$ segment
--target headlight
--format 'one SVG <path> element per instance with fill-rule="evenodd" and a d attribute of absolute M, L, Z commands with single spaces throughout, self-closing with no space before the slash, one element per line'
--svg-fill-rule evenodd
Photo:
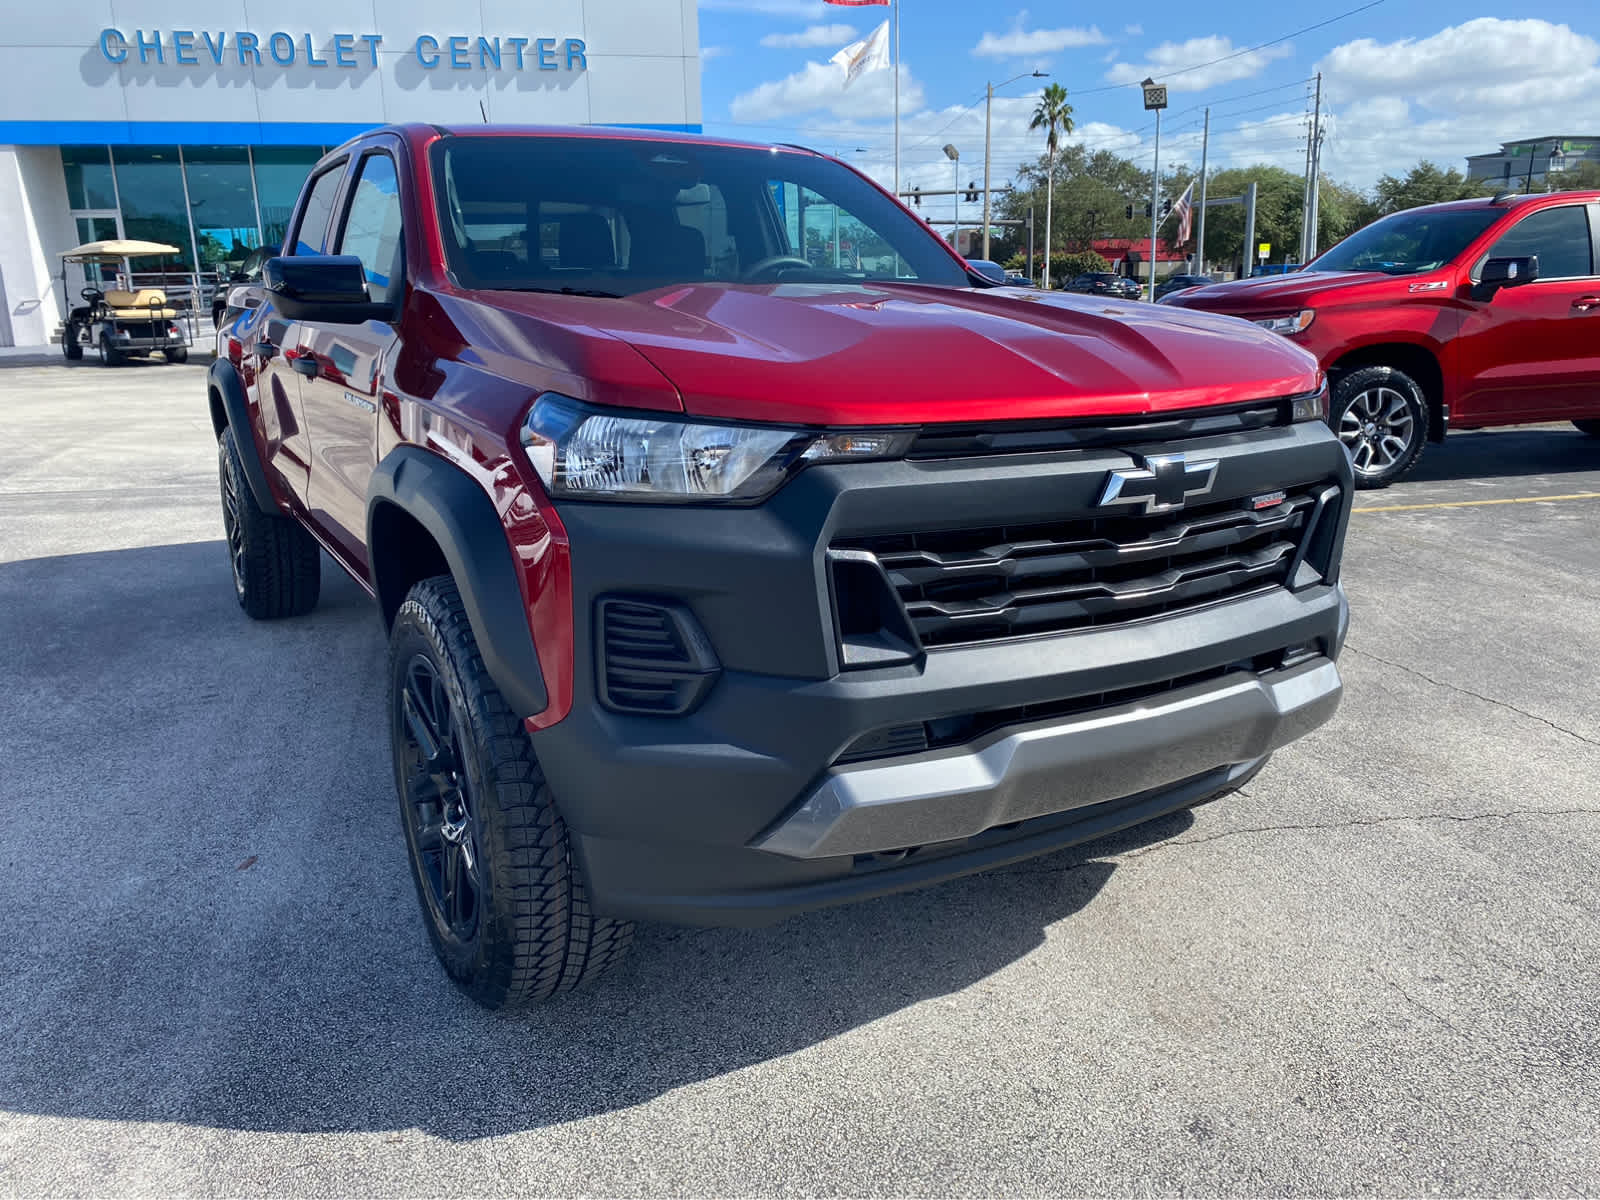
<path fill-rule="evenodd" d="M 1294 397 L 1290 400 L 1292 422 L 1313 421 L 1325 421 L 1329 415 L 1330 397 L 1328 386 L 1324 380 L 1318 391 Z"/>
<path fill-rule="evenodd" d="M 549 494 L 555 497 L 675 503 L 751 502 L 767 497 L 806 464 L 896 458 L 906 451 L 914 435 L 902 429 L 823 433 L 765 426 L 708 423 L 650 414 L 594 409 L 570 398 L 551 394 L 537 400 L 525 422 L 521 437 L 531 462 Z"/>
<path fill-rule="evenodd" d="M 1271 332 L 1287 336 L 1301 333 L 1310 326 L 1315 318 L 1315 310 L 1306 309 L 1291 315 L 1254 320 L 1253 323 Z"/>

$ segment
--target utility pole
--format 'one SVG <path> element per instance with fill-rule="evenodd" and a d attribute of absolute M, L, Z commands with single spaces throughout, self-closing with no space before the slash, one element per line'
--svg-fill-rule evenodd
<path fill-rule="evenodd" d="M 1256 222 L 1257 182 L 1251 181 L 1247 186 L 1244 201 L 1246 209 L 1243 254 L 1243 269 L 1239 278 L 1249 278 L 1256 254 L 1255 235 Z"/>
<path fill-rule="evenodd" d="M 1149 249 L 1150 264 L 1149 269 L 1150 298 L 1154 299 L 1157 254 L 1156 237 L 1159 223 L 1161 219 L 1159 197 L 1159 147 L 1161 111 L 1167 106 L 1167 88 L 1163 85 L 1157 85 L 1148 77 L 1142 84 L 1144 107 L 1147 111 L 1153 110 L 1156 114 L 1155 123 L 1154 158 L 1152 177 L 1151 208 L 1151 235 Z"/>
<path fill-rule="evenodd" d="M 1209 106 L 1204 112 L 1204 126 L 1202 146 L 1202 162 L 1200 170 L 1200 195 L 1196 241 L 1195 261 L 1197 274 L 1205 274 L 1205 259 L 1204 255 L 1207 185 L 1207 160 L 1209 129 Z"/>
<path fill-rule="evenodd" d="M 1316 80 L 1313 119 L 1308 134 L 1306 157 L 1306 171 L 1303 201 L 1302 229 L 1300 243 L 1300 258 L 1302 263 L 1308 262 L 1314 251 L 1317 238 L 1315 225 L 1318 194 L 1319 157 L 1321 136 L 1320 121 L 1320 105 L 1321 73 L 1317 72 Z"/>
<path fill-rule="evenodd" d="M 990 194 L 991 178 L 991 154 L 992 108 L 994 89 L 993 83 L 988 83 L 987 90 L 985 128 L 985 147 L 983 185 L 982 234 L 982 259 L 989 260 L 991 251 L 990 238 L 991 206 Z"/>
<path fill-rule="evenodd" d="M 1302 255 L 1302 265 L 1308 262 L 1318 253 L 1320 212 L 1320 151 L 1325 132 L 1319 125 L 1313 153 L 1313 173 L 1309 227 L 1308 249 Z"/>

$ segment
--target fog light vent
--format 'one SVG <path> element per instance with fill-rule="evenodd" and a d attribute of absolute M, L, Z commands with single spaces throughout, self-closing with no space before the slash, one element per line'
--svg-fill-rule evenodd
<path fill-rule="evenodd" d="M 601 704 L 615 712 L 676 717 L 692 711 L 710 690 L 721 670 L 711 643 L 690 612 L 681 605 L 638 598 L 605 597 L 597 602 L 597 690 Z"/>

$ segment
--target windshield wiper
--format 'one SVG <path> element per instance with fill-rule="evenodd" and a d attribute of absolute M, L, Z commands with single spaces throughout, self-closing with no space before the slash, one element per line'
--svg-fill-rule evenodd
<path fill-rule="evenodd" d="M 559 294 L 586 297 L 609 298 L 624 298 L 622 294 L 598 289 L 584 289 L 568 287 L 557 288 L 537 286 L 518 286 L 495 289 L 523 293 Z"/>

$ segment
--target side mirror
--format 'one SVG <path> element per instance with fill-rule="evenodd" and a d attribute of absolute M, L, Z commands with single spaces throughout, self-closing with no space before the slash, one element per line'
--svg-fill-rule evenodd
<path fill-rule="evenodd" d="M 1474 290 L 1475 298 L 1487 300 L 1502 288 L 1521 286 L 1536 281 L 1539 276 L 1539 261 L 1537 255 L 1516 257 L 1490 257 L 1484 264 L 1479 281 Z"/>
<path fill-rule="evenodd" d="M 369 320 L 391 320 L 395 313 L 391 303 L 373 303 L 369 297 L 363 268 L 359 258 L 352 256 L 293 256 L 272 258 L 263 263 L 262 281 L 277 309 L 290 320 L 348 324 L 361 324 Z"/>

